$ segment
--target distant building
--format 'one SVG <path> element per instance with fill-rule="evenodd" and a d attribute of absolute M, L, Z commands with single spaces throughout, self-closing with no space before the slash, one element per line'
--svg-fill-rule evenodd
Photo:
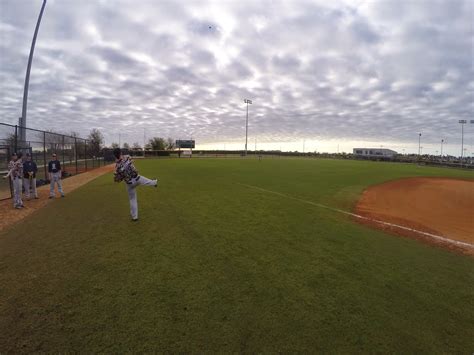
<path fill-rule="evenodd" d="M 389 149 L 375 148 L 354 148 L 352 153 L 356 156 L 371 158 L 392 158 L 397 154 L 399 154 L 397 152 Z"/>

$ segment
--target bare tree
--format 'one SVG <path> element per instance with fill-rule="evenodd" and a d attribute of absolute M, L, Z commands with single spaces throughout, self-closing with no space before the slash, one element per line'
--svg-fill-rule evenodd
<path fill-rule="evenodd" d="M 101 151 L 104 142 L 104 138 L 101 132 L 97 129 L 92 129 L 87 139 L 88 141 L 88 150 L 90 154 L 94 156 L 98 156 Z"/>
<path fill-rule="evenodd" d="M 3 144 L 10 146 L 11 149 L 13 149 L 15 145 L 15 134 L 13 133 L 9 133 L 11 134 L 7 134 L 6 138 L 0 139 L 0 143 Z"/>
<path fill-rule="evenodd" d="M 166 143 L 166 149 L 169 150 L 174 150 L 176 147 L 175 141 L 171 138 L 169 138 L 171 137 L 167 138 Z"/>

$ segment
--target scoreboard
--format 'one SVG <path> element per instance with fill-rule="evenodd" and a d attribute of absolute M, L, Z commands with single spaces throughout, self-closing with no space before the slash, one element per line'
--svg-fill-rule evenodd
<path fill-rule="evenodd" d="M 176 146 L 179 148 L 188 148 L 192 149 L 195 148 L 195 141 L 193 140 L 176 140 Z"/>

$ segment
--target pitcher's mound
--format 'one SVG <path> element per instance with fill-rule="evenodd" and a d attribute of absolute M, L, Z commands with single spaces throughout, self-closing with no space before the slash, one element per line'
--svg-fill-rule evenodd
<path fill-rule="evenodd" d="M 474 180 L 467 180 L 440 178 L 407 178 L 378 185 L 368 188 L 363 194 L 356 206 L 356 213 L 373 220 L 388 222 L 446 238 L 455 242 L 444 241 L 419 233 L 385 225 L 367 220 L 362 221 L 378 228 L 389 229 L 398 234 L 415 237 L 452 248 L 462 248 L 470 254 L 474 254 Z"/>

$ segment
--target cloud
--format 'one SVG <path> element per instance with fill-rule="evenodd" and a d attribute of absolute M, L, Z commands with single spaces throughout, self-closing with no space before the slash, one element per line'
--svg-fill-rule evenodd
<path fill-rule="evenodd" d="M 85 136 L 92 127 L 102 127 L 109 143 L 121 133 L 129 141 L 141 141 L 144 129 L 150 135 L 181 137 L 191 135 L 200 143 L 240 141 L 244 133 L 245 97 L 254 100 L 250 110 L 250 133 L 270 142 L 310 139 L 327 140 L 333 139 L 410 142 L 421 129 L 425 139 L 434 143 L 443 138 L 453 141 L 459 136 L 457 119 L 473 119 L 474 81 L 472 43 L 474 36 L 472 28 L 473 5 L 471 1 L 360 2 L 343 1 L 336 3 L 300 1 L 224 2 L 139 2 L 121 1 L 76 2 L 48 1 L 38 38 L 31 77 L 28 116 L 28 124 L 33 127 L 79 132 Z M 0 5 L 0 102 L 1 122 L 16 123 L 21 111 L 24 75 L 33 31 L 41 2 L 5 0 Z"/>

